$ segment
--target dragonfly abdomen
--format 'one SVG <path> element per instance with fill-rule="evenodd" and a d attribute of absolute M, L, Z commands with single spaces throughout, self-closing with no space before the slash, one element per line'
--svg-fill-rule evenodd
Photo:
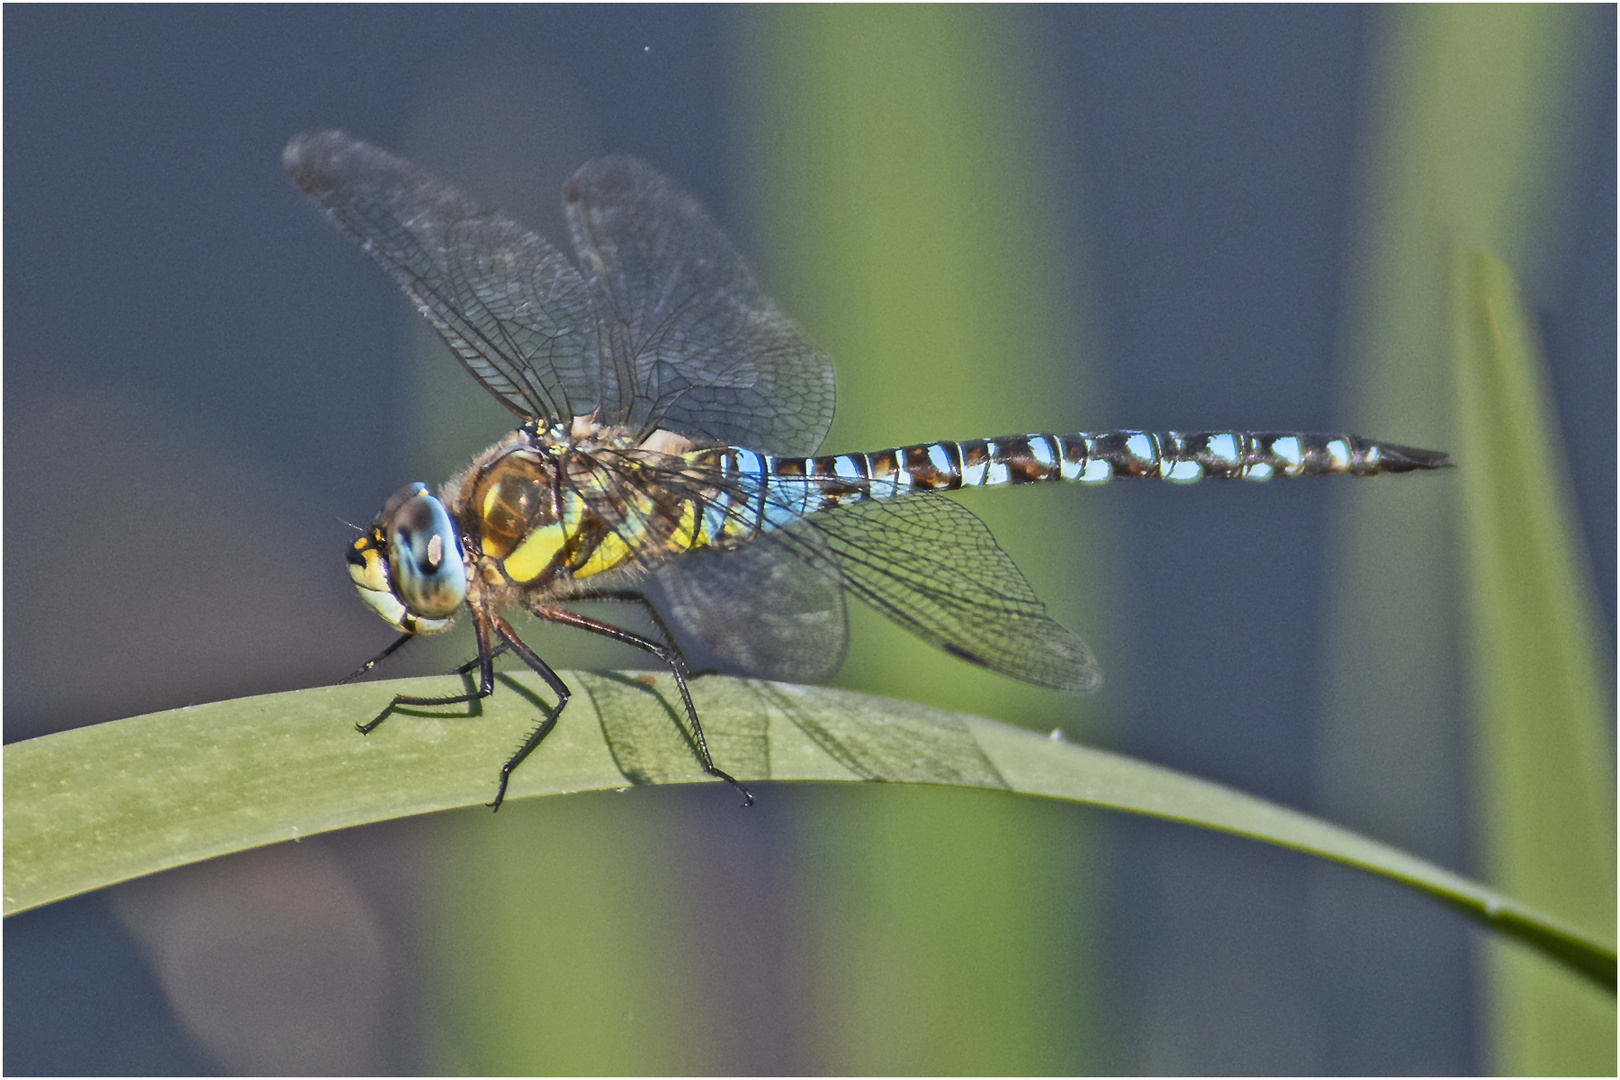
<path fill-rule="evenodd" d="M 1041 433 L 964 441 L 939 441 L 862 454 L 766 459 L 775 488 L 808 487 L 820 500 L 805 513 L 852 499 L 893 497 L 920 491 L 943 491 L 1062 480 L 1090 484 L 1123 478 L 1162 479 L 1184 484 L 1205 478 L 1267 480 L 1275 476 L 1351 475 L 1365 476 L 1443 467 L 1448 455 L 1350 435 L 1291 432 L 1161 432 L 1123 431 L 1061 435 Z"/>
<path fill-rule="evenodd" d="M 1268 480 L 1275 476 L 1372 475 L 1445 467 L 1447 454 L 1350 435 L 1291 432 L 1163 432 L 1121 431 L 1062 435 L 1041 433 L 962 441 L 942 441 L 861 453 L 807 457 L 772 457 L 735 447 L 703 452 L 722 455 L 718 466 L 735 478 L 731 496 L 706 510 L 703 537 L 706 542 L 743 539 L 757 531 L 772 531 L 802 517 L 849 502 L 927 492 L 1057 481 L 1093 484 L 1128 478 L 1161 479 L 1187 484 L 1204 478 Z"/>
<path fill-rule="evenodd" d="M 1119 478 L 1145 478 L 1187 483 L 1205 478 L 1267 480 L 1275 476 L 1345 475 L 1364 476 L 1444 466 L 1447 455 L 1349 435 L 1290 432 L 1158 432 L 1129 430 L 1099 433 L 1017 435 L 991 439 L 923 444 L 870 454 L 810 459 L 811 470 L 818 475 L 828 470 L 821 462 L 864 461 L 870 476 L 870 494 L 875 497 L 924 490 L 949 490 L 1061 480 L 1096 484 Z"/>

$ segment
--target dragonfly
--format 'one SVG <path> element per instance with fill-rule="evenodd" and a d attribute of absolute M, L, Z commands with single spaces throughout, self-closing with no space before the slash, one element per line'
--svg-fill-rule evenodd
<path fill-rule="evenodd" d="M 507 609 L 643 649 L 673 674 L 692 747 L 705 772 L 754 797 L 712 759 L 687 683 L 692 677 L 678 642 L 698 643 L 748 674 L 787 682 L 818 682 L 840 667 L 847 647 L 846 597 L 853 596 L 948 654 L 1030 684 L 1082 693 L 1100 684 L 1100 667 L 1084 641 L 1054 618 L 980 518 L 945 493 L 985 487 L 1149 477 L 1173 481 L 1422 472 L 1447 465 L 1447 454 L 1350 435 L 1283 432 L 1125 430 L 932 442 L 858 453 L 820 454 L 835 409 L 833 364 L 758 287 L 732 242 L 696 201 L 665 176 L 633 157 L 606 157 L 580 166 L 562 190 L 573 261 L 542 237 L 407 161 L 336 130 L 294 137 L 282 157 L 292 181 L 397 282 L 463 367 L 521 422 L 433 494 L 421 481 L 402 487 L 346 551 L 348 570 L 363 601 L 402 635 L 349 678 L 360 676 L 414 637 L 445 631 L 464 608 L 476 638 L 477 690 L 447 697 L 397 695 L 359 731 L 370 733 L 399 707 L 468 704 L 493 694 L 495 656 L 510 650 L 548 686 L 556 702 L 499 772 L 492 808 L 499 810 L 513 773 L 553 728 L 571 697 L 568 685 L 513 629 Z M 647 634 L 579 613 L 574 606 L 599 600 L 640 607 L 653 629 Z"/>

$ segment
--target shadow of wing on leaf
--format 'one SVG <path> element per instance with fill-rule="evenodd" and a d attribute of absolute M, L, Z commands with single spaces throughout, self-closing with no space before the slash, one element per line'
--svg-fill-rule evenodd
<path fill-rule="evenodd" d="M 964 722 L 954 714 L 901 702 L 869 698 L 826 688 L 738 679 L 697 679 L 690 685 L 711 753 L 720 765 L 743 779 L 768 779 L 773 776 L 770 731 L 777 724 L 799 729 L 825 757 L 826 778 L 929 783 L 1006 789 L 1007 785 Z M 579 672 L 577 681 L 594 702 L 604 735 L 619 771 L 633 784 L 705 780 L 690 734 L 678 720 L 682 715 L 672 678 Z M 794 761 L 791 774 L 801 776 L 816 763 Z"/>

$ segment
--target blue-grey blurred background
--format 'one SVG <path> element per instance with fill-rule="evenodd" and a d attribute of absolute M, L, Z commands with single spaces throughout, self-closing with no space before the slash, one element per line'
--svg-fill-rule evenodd
<path fill-rule="evenodd" d="M 724 223 L 772 293 L 843 366 L 840 332 L 770 244 L 773 212 L 749 183 L 774 167 L 748 79 L 761 79 L 758 14 L 699 7 L 7 7 L 4 14 L 5 740 L 161 709 L 334 682 L 386 643 L 389 633 L 355 601 L 339 554 L 348 536 L 405 480 L 442 480 L 423 452 L 424 380 L 410 364 L 416 318 L 390 281 L 318 218 L 281 175 L 279 151 L 294 132 L 337 127 L 415 158 L 557 238 L 556 192 L 572 167 L 599 152 L 634 153 L 672 175 Z M 918 432 L 908 401 L 860 403 L 895 416 L 891 434 L 860 432 L 861 446 L 1049 427 L 1347 427 L 1342 362 L 1380 7 L 1051 9 L 1018 14 L 1045 92 L 1034 129 L 1059 191 L 1044 236 L 1076 269 L 1049 291 L 1084 326 L 1028 392 L 1027 420 L 991 415 Z M 1068 976 L 1036 987 L 1055 1048 L 1011 1072 L 1479 1072 L 1471 930 L 1457 916 L 1404 891 L 1233 838 L 1062 806 L 1040 809 L 1042 838 L 1077 837 L 1033 900 Z M 440 999 L 447 965 L 423 882 L 437 873 L 434 823 L 401 822 L 223 860 L 24 913 L 5 922 L 5 1062 L 8 1073 L 400 1072 L 454 1070 L 461 1061 Z M 1094 646 L 1111 680 L 1101 704 L 1046 696 L 1038 718 L 1087 740 L 1330 816 L 1317 788 L 1325 572 L 1336 486 L 1064 492 L 1110 561 L 1107 608 L 1059 610 Z M 838 997 L 836 964 L 806 985 L 807 923 L 841 917 L 804 911 L 821 847 L 868 844 L 837 805 L 877 796 L 844 786 L 824 791 L 769 787 L 747 816 L 716 789 L 655 790 L 499 816 L 498 827 L 544 831 L 611 814 L 675 847 L 686 873 L 661 879 L 639 919 L 697 910 L 715 987 L 684 990 L 732 1022 L 688 1034 L 702 1045 L 638 1059 L 648 1071 L 809 1072 L 838 1068 L 816 1002 Z M 1611 643 L 1615 624 L 1615 11 L 1582 15 L 1570 190 L 1524 284 L 1540 319 L 1578 506 Z M 1386 836 L 1456 869 L 1472 870 L 1461 735 L 1440 787 L 1448 808 L 1426 837 Z M 479 419 L 444 452 L 466 458 L 500 435 L 507 420 L 444 358 L 444 379 L 464 382 Z M 1019 536 L 1017 497 L 1005 497 L 993 521 L 1021 562 L 1061 533 Z M 1446 431 L 1367 430 L 1422 446 Z M 568 916 L 537 891 L 533 925 Z M 925 380 L 929 355 L 883 358 Z M 591 1062 L 539 1060 L 536 1071 L 591 1071 Z M 651 962 L 618 972 L 626 983 L 655 976 Z M 985 356 L 987 383 L 1013 360 Z M 1343 918 L 1344 895 L 1372 915 Z M 955 977 L 980 978 L 967 952 Z"/>

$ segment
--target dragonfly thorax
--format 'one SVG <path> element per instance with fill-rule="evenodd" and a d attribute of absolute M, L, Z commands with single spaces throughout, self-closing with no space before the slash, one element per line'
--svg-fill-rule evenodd
<path fill-rule="evenodd" d="M 512 432 L 486 451 L 444 488 L 453 515 L 465 524 L 477 556 L 504 559 L 529 536 L 558 522 L 560 515 L 557 490 L 562 458 L 573 450 L 571 442 L 557 429 L 542 433 L 528 427 Z"/>
<path fill-rule="evenodd" d="M 621 567 L 645 567 L 670 554 L 692 549 L 697 532 L 691 457 L 695 443 L 665 430 L 646 435 L 629 428 L 600 425 L 586 417 L 547 428 L 527 424 L 484 452 L 445 487 L 444 498 L 449 514 L 459 524 L 468 549 L 470 576 L 479 601 L 540 603 L 570 593 L 573 582 Z"/>
<path fill-rule="evenodd" d="M 454 613 L 467 596 L 467 570 L 457 528 L 442 501 L 428 493 L 424 483 L 412 483 L 391 497 L 368 531 L 352 543 L 347 556 L 351 576 L 364 602 L 389 624 L 408 633 L 436 633 L 449 627 Z"/>

